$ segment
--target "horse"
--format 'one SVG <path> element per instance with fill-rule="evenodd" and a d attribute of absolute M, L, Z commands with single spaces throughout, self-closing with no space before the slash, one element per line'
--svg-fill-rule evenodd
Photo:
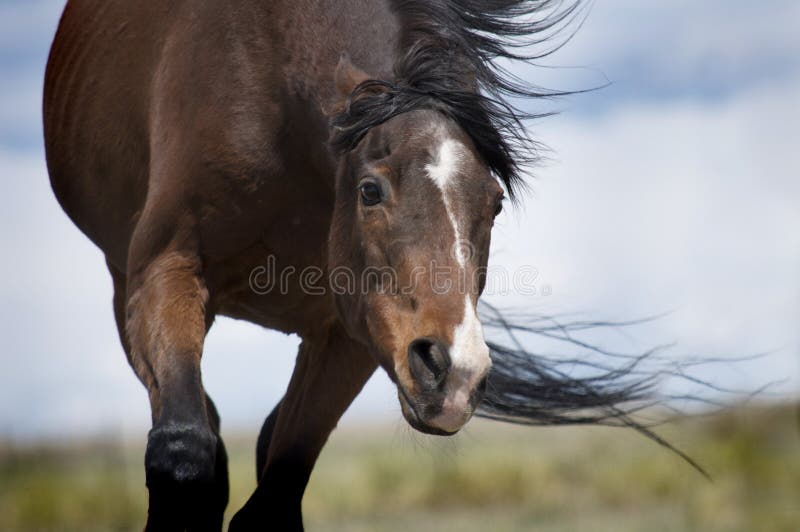
<path fill-rule="evenodd" d="M 46 157 L 53 193 L 68 216 L 103 253 L 114 287 L 113 309 L 120 340 L 130 366 L 148 391 L 152 421 L 144 459 L 149 501 L 146 530 L 220 530 L 228 500 L 227 460 L 217 409 L 203 387 L 200 368 L 204 339 L 216 316 L 227 316 L 299 336 L 302 340 L 288 389 L 260 428 L 256 454 L 257 489 L 230 522 L 230 530 L 303 530 L 301 500 L 316 458 L 342 415 L 378 366 L 393 380 L 403 416 L 414 429 L 434 435 L 454 435 L 476 413 L 504 420 L 533 423 L 596 422 L 625 416 L 615 405 L 639 396 L 637 383 L 603 388 L 621 374 L 609 372 L 608 381 L 570 378 L 487 341 L 476 305 L 485 285 L 492 225 L 506 198 L 517 201 L 525 167 L 537 157 L 524 123 L 529 117 L 512 100 L 553 96 L 514 77 L 497 61 L 534 59 L 521 45 L 541 43 L 576 18 L 580 5 L 546 0 L 284 0 L 168 1 L 68 0 L 57 30 L 46 69 L 43 108 Z M 263 278 L 267 257 L 280 272 L 298 272 L 276 290 Z M 568 417 L 570 412 L 586 408 L 607 409 L 597 416 Z"/>

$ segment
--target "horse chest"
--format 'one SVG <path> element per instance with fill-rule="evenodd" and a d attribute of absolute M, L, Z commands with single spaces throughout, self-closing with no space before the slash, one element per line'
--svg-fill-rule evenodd
<path fill-rule="evenodd" d="M 291 191 L 283 191 L 267 204 L 262 205 L 262 212 L 250 212 L 251 218 L 244 217 L 245 222 L 238 230 L 248 233 L 249 243 L 236 251 L 217 256 L 209 256 L 206 263 L 208 281 L 212 296 L 212 303 L 222 314 L 250 321 L 266 327 L 293 333 L 300 333 L 317 324 L 333 319 L 335 313 L 332 298 L 320 296 L 316 287 L 320 285 L 327 269 L 328 235 L 332 205 L 321 197 L 312 196 L 303 199 L 303 187 L 291 187 Z M 241 238 L 236 228 L 214 226 L 215 238 L 226 240 Z"/>

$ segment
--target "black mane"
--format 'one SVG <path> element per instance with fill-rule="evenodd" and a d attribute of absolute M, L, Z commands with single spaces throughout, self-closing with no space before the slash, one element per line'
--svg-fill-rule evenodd
<path fill-rule="evenodd" d="M 394 64 L 394 80 L 368 80 L 358 85 L 350 96 L 345 110 L 332 118 L 332 147 L 342 154 L 353 149 L 370 129 L 398 115 L 415 109 L 430 108 L 438 110 L 457 122 L 471 138 L 487 166 L 504 184 L 511 197 L 521 183 L 521 168 L 537 160 L 538 144 L 528 136 L 523 121 L 545 115 L 526 113 L 510 102 L 514 98 L 540 98 L 566 94 L 530 86 L 496 63 L 497 59 L 525 61 L 544 57 L 556 49 L 558 45 L 535 55 L 524 55 L 524 47 L 545 43 L 578 16 L 580 0 L 563 7 L 561 0 L 390 0 L 402 23 L 401 47 L 404 53 Z"/>
<path fill-rule="evenodd" d="M 526 47 L 545 44 L 581 16 L 582 0 L 389 0 L 402 20 L 401 54 L 394 66 L 394 80 L 365 80 L 354 89 L 344 110 L 332 118 L 332 147 L 341 153 L 352 150 L 372 128 L 404 112 L 425 108 L 437 110 L 455 120 L 470 137 L 490 170 L 503 182 L 511 197 L 522 183 L 521 168 L 536 161 L 539 145 L 529 137 L 523 122 L 543 116 L 521 110 L 513 101 L 573 94 L 546 90 L 527 84 L 498 64 L 496 60 L 529 61 L 544 57 L 561 47 L 570 37 L 560 39 L 538 54 L 525 54 Z M 561 323 L 549 317 L 521 316 L 524 325 L 507 320 L 503 313 L 483 301 L 480 314 L 482 324 L 488 329 L 504 332 L 511 341 L 509 345 L 489 341 L 493 366 L 488 380 L 486 397 L 477 410 L 477 416 L 524 425 L 607 425 L 631 428 L 677 454 L 704 475 L 709 476 L 697 462 L 654 432 L 651 424 L 636 421 L 635 415 L 645 409 L 653 413 L 658 406 L 680 413 L 671 403 L 676 402 L 723 406 L 700 395 L 658 395 L 654 389 L 663 378 L 686 381 L 724 395 L 743 396 L 745 392 L 724 389 L 691 375 L 690 367 L 720 361 L 700 358 L 682 363 L 658 356 L 658 348 L 639 354 L 615 353 L 575 336 L 582 331 L 630 326 L 646 321 Z M 534 335 L 586 351 L 581 356 L 555 357 L 527 350 L 516 336 L 520 334 Z"/>

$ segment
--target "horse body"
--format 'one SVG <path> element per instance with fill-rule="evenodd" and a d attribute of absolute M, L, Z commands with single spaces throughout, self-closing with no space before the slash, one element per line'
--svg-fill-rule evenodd
<path fill-rule="evenodd" d="M 254 295 L 246 282 L 253 267 L 272 255 L 300 270 L 308 266 L 326 268 L 328 230 L 333 209 L 335 164 L 327 146 L 328 126 L 322 107 L 334 98 L 334 74 L 341 51 L 347 51 L 356 63 L 383 77 L 389 73 L 397 51 L 397 21 L 386 3 L 376 2 L 356 7 L 359 2 L 154 2 L 131 8 L 123 2 L 69 1 L 51 55 L 44 106 L 48 161 L 53 187 L 62 205 L 76 224 L 105 252 L 111 265 L 121 272 L 139 269 L 159 250 L 137 251 L 129 263 L 130 246 L 165 247 L 178 226 L 191 226 L 196 247 L 203 257 L 206 281 L 216 313 L 245 319 L 286 332 L 300 333 L 333 317 L 333 306 L 299 292 Z"/>
<path fill-rule="evenodd" d="M 300 528 L 300 497 L 317 454 L 339 417 L 376 366 L 372 359 L 340 330 L 332 297 L 311 296 L 297 289 L 255 295 L 247 281 L 252 269 L 271 256 L 281 258 L 275 268 L 327 268 L 328 235 L 333 211 L 336 164 L 327 146 L 328 128 L 323 108 L 335 97 L 334 73 L 343 51 L 377 75 L 387 76 L 396 55 L 397 22 L 385 2 L 326 1 L 142 2 L 133 7 L 127 2 L 71 0 L 65 9 L 48 63 L 44 104 L 47 159 L 53 188 L 68 216 L 104 251 L 114 281 L 116 322 L 131 365 L 150 392 L 154 427 L 148 439 L 146 463 L 150 502 L 148 528 L 219 528 L 227 498 L 227 468 L 216 409 L 202 390 L 198 369 L 202 340 L 215 315 L 227 315 L 304 337 L 295 375 L 282 403 L 288 412 L 279 420 L 277 407 L 259 438 L 259 478 L 264 476 L 270 448 L 275 455 L 272 470 L 257 495 L 253 519 L 239 518 L 239 524 L 273 522 L 279 528 Z M 338 380 L 341 391 L 317 397 L 323 378 Z M 329 357 L 326 363 L 316 362 L 323 351 Z"/>
<path fill-rule="evenodd" d="M 72 220 L 104 252 L 114 284 L 114 310 L 120 338 L 131 366 L 149 392 L 153 425 L 148 437 L 145 465 L 150 499 L 147 529 L 220 529 L 228 495 L 227 462 L 216 409 L 202 387 L 200 364 L 204 338 L 216 315 L 226 315 L 301 336 L 301 347 L 288 391 L 264 423 L 257 445 L 258 488 L 230 526 L 239 529 L 302 529 L 301 498 L 316 458 L 338 420 L 378 365 L 396 382 L 402 413 L 414 428 L 434 434 L 454 434 L 469 420 L 483 397 L 491 361 L 475 308 L 483 286 L 493 219 L 518 176 L 511 138 L 521 139 L 513 109 L 480 93 L 494 83 L 507 93 L 536 96 L 515 88 L 483 64 L 498 56 L 512 57 L 491 34 L 514 36 L 548 30 L 565 16 L 516 24 L 517 17 L 549 6 L 549 2 L 446 0 L 247 0 L 208 2 L 184 0 L 140 2 L 68 0 L 52 49 L 45 80 L 44 123 L 48 167 L 56 197 Z M 275 272 L 315 269 L 321 277 L 341 267 L 369 280 L 359 293 L 311 292 L 294 283 L 263 294 L 252 289 L 251 273 L 271 257 Z M 518 404 L 522 387 L 511 379 L 508 389 Z M 514 411 L 497 400 L 495 407 L 502 417 Z M 583 407 L 586 395 L 580 386 L 573 402 Z M 410 292 L 390 289 L 394 285 L 413 288 Z"/>

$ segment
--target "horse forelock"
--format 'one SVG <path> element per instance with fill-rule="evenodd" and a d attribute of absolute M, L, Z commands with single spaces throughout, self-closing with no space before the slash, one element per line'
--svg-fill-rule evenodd
<path fill-rule="evenodd" d="M 511 98 L 546 98 L 569 93 L 543 89 L 523 82 L 494 61 L 500 58 L 522 62 L 544 57 L 563 44 L 560 39 L 550 48 L 535 54 L 522 52 L 529 45 L 542 45 L 557 37 L 559 31 L 570 25 L 580 13 L 581 0 L 575 0 L 564 7 L 559 0 L 389 0 L 401 22 L 401 52 L 394 63 L 394 80 L 365 80 L 354 89 L 344 110 L 331 118 L 332 134 L 330 141 L 335 151 L 343 153 L 355 148 L 371 129 L 402 113 L 418 109 L 435 109 L 453 119 L 471 139 L 477 152 L 489 169 L 503 183 L 512 199 L 522 184 L 522 170 L 538 161 L 541 147 L 528 133 L 526 121 L 548 115 L 529 112 L 512 103 Z"/>

